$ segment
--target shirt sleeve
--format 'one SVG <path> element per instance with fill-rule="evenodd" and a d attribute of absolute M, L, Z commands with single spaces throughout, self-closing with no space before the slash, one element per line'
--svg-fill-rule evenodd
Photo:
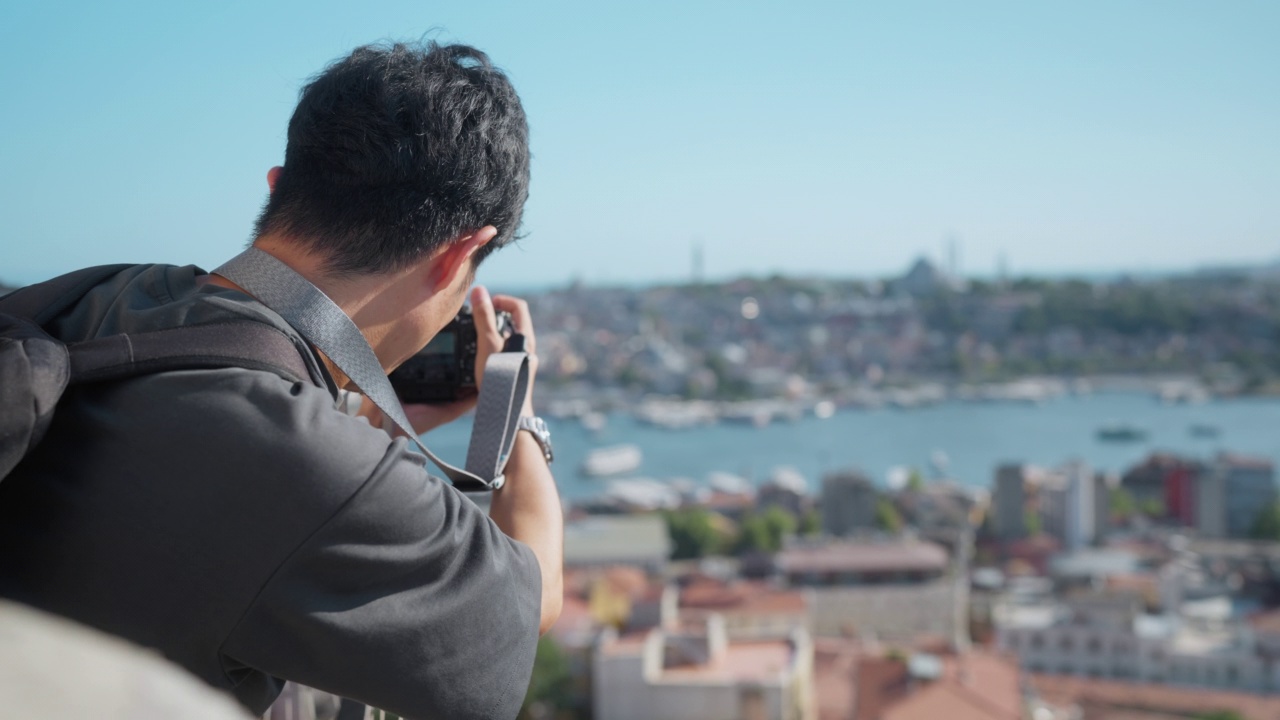
<path fill-rule="evenodd" d="M 522 703 L 532 670 L 540 617 L 541 577 L 537 559 L 528 547 L 506 536 L 471 500 L 426 472 L 420 456 L 407 451 L 404 439 L 395 441 L 361 488 L 278 568 L 222 647 L 226 660 L 351 698 L 408 718 L 515 718 Z"/>

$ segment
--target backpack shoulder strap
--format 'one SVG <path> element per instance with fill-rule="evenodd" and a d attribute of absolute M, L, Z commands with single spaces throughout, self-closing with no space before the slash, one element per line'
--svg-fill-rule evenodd
<path fill-rule="evenodd" d="M 90 289 L 122 271 L 134 266 L 127 264 L 117 264 L 92 267 L 76 271 L 39 283 L 22 288 L 0 298 L 0 312 L 23 318 L 41 326 L 81 300 Z"/>
<path fill-rule="evenodd" d="M 236 367 L 272 372 L 289 380 L 326 386 L 318 370 L 304 360 L 305 349 L 285 333 L 267 324 L 246 320 L 180 327 L 141 333 L 113 335 L 69 345 L 71 364 L 71 384 L 119 379 L 152 373 L 173 370 Z"/>

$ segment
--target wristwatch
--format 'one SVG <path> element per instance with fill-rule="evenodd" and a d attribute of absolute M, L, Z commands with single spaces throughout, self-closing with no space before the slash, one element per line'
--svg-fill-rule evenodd
<path fill-rule="evenodd" d="M 549 430 L 544 420 L 536 416 L 523 416 L 519 419 L 517 429 L 527 431 L 539 445 L 547 462 L 551 463 L 554 458 Z"/>

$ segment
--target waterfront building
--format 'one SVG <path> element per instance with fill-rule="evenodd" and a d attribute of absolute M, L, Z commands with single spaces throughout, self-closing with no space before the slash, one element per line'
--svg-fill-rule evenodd
<path fill-rule="evenodd" d="M 1168 512 L 1168 476 L 1171 471 L 1187 462 L 1176 456 L 1166 453 L 1152 453 L 1147 459 L 1124 472 L 1120 480 L 1120 487 L 1129 494 L 1139 508 L 1162 508 Z"/>
<path fill-rule="evenodd" d="M 976 507 L 980 504 L 985 505 L 985 493 L 965 488 L 952 481 L 944 480 L 925 484 L 917 489 L 905 489 L 896 493 L 893 499 L 906 524 L 923 538 L 939 543 L 953 551 L 963 542 L 971 542 Z"/>
<path fill-rule="evenodd" d="M 1169 488 L 1172 516 L 1184 522 L 1189 518 L 1195 519 L 1191 524 L 1205 538 L 1248 538 L 1260 512 L 1274 504 L 1277 498 L 1273 465 L 1270 460 L 1227 453 L 1221 453 L 1208 467 L 1190 462 L 1165 468 Z M 1194 492 L 1186 492 L 1189 486 Z"/>
<path fill-rule="evenodd" d="M 760 487 L 757 494 L 758 505 L 762 509 L 772 506 L 780 507 L 790 512 L 798 518 L 808 511 L 812 504 L 807 484 L 803 476 L 793 468 L 780 467 L 774 469 L 770 476 Z"/>
<path fill-rule="evenodd" d="M 1238 538 L 1248 538 L 1260 512 L 1275 505 L 1277 497 L 1274 475 L 1274 466 L 1270 460 L 1223 453 L 1216 458 L 1212 473 L 1221 480 L 1225 496 L 1225 529 L 1227 537 Z"/>
<path fill-rule="evenodd" d="M 1093 478 L 1093 508 L 1096 542 L 1102 543 L 1109 533 L 1111 526 L 1111 491 L 1118 482 L 1118 477 L 1097 471 Z"/>
<path fill-rule="evenodd" d="M 1097 536 L 1097 506 L 1095 502 L 1096 482 L 1094 474 L 1088 465 L 1080 462 L 1073 462 L 1063 467 L 1059 472 L 1045 475 L 1039 484 L 1038 499 L 1043 531 L 1060 540 L 1065 551 L 1075 552 L 1093 544 Z"/>
<path fill-rule="evenodd" d="M 1021 539 L 1027 535 L 1026 518 L 1027 502 L 1025 465 L 1008 464 L 999 467 L 996 474 L 994 496 L 992 500 L 994 528 L 998 537 L 1003 540 L 1010 541 Z"/>
<path fill-rule="evenodd" d="M 842 470 L 825 475 L 822 484 L 821 506 L 823 531 L 828 535 L 843 536 L 869 531 L 875 528 L 877 493 L 870 479 L 859 470 Z"/>
<path fill-rule="evenodd" d="M 1167 517 L 1186 527 L 1197 527 L 1197 498 L 1199 494 L 1199 487 L 1203 479 L 1204 467 L 1201 463 L 1177 458 L 1165 472 L 1165 507 Z"/>
<path fill-rule="evenodd" d="M 1195 522 L 1194 527 L 1203 538 L 1223 538 L 1228 536 L 1226 523 L 1227 515 L 1227 487 L 1225 474 L 1214 469 L 1210 469 L 1199 477 L 1194 498 L 1194 511 Z"/>
<path fill-rule="evenodd" d="M 1222 502 L 1222 486 L 1215 486 L 1206 476 L 1206 466 L 1201 462 L 1165 452 L 1153 452 L 1147 459 L 1127 470 L 1120 479 L 1120 487 L 1125 489 L 1141 509 L 1160 509 L 1165 517 L 1179 524 L 1218 536 L 1225 531 L 1221 526 Z"/>

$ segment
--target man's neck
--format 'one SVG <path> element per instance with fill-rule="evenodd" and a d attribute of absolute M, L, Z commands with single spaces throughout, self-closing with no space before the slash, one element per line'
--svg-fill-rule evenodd
<path fill-rule="evenodd" d="M 334 381 L 336 386 L 341 389 L 355 389 L 352 385 L 350 378 L 319 348 L 312 346 L 330 376 Z M 251 293 L 225 277 L 214 274 L 210 274 L 197 279 L 197 284 L 206 284 L 233 290 L 240 292 L 250 297 L 254 297 Z"/>
<path fill-rule="evenodd" d="M 305 252 L 300 244 L 265 235 L 254 242 L 255 247 L 277 258 L 318 288 L 354 321 L 361 310 L 367 306 L 374 293 L 372 289 L 353 292 L 355 283 L 334 282 L 325 270 L 323 260 L 312 253 Z M 321 350 L 312 346 L 337 386 L 342 389 L 356 389 L 347 375 Z M 209 284 L 237 291 L 253 297 L 248 291 L 232 281 L 219 275 L 211 274 L 204 280 Z M 370 340 L 362 327 L 361 332 Z"/>
<path fill-rule="evenodd" d="M 338 276 L 328 270 L 323 258 L 307 250 L 304 243 L 274 236 L 261 236 L 254 242 L 255 247 L 277 258 L 319 289 L 349 317 L 366 339 L 385 371 L 389 372 L 410 357 L 456 313 L 456 309 L 434 301 L 436 288 L 422 274 L 430 272 L 430 264 L 419 264 L 387 273 Z M 340 387 L 348 388 L 350 379 L 321 353 L 321 357 Z M 217 285 L 246 292 L 226 278 L 216 277 Z"/>

